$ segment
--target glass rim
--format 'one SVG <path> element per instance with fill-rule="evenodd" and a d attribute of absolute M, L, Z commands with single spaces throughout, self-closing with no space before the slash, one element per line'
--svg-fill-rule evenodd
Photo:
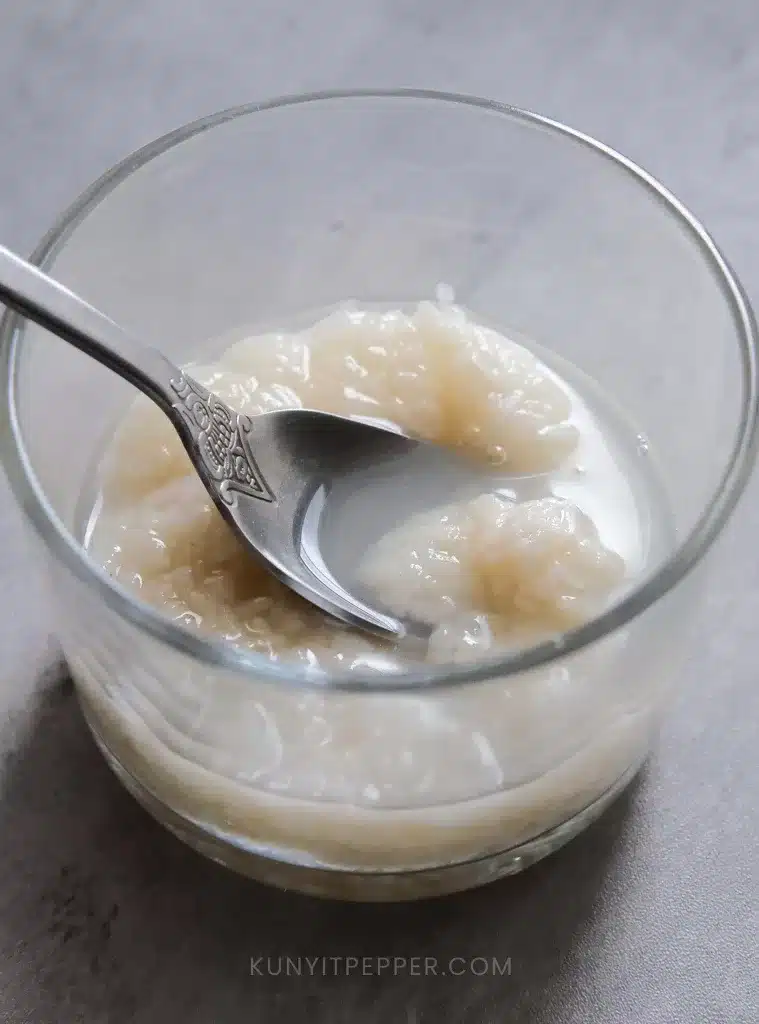
<path fill-rule="evenodd" d="M 697 218 L 648 172 L 603 143 L 560 122 L 508 104 L 467 95 L 419 89 L 357 89 L 294 94 L 232 107 L 193 121 L 166 134 L 130 154 L 97 179 L 66 209 L 35 249 L 29 261 L 47 270 L 79 223 L 123 181 L 157 157 L 208 130 L 249 115 L 284 108 L 359 100 L 404 100 L 453 105 L 496 114 L 554 134 L 590 150 L 638 183 L 684 228 L 706 262 L 732 316 L 741 355 L 744 396 L 735 440 L 719 483 L 691 531 L 656 571 L 602 613 L 580 626 L 535 645 L 470 663 L 416 667 L 395 675 L 364 671 L 323 674 L 271 661 L 220 640 L 206 638 L 182 626 L 128 592 L 88 555 L 77 538 L 66 528 L 45 496 L 24 446 L 17 405 L 17 377 L 25 320 L 7 309 L 0 323 L 0 370 L 7 401 L 0 403 L 2 430 L 2 460 L 16 500 L 49 551 L 83 583 L 93 588 L 113 611 L 154 638 L 205 665 L 294 686 L 326 690 L 415 692 L 515 676 L 575 653 L 629 624 L 682 581 L 707 553 L 729 519 L 750 477 L 759 441 L 759 409 L 757 381 L 757 329 L 753 311 L 741 285 L 719 248 Z"/>

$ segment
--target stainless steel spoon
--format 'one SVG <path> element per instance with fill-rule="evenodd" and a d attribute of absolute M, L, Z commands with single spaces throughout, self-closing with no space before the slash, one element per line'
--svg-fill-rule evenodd
<path fill-rule="evenodd" d="M 355 579 L 356 561 L 369 544 L 415 511 L 451 500 L 455 495 L 483 489 L 483 470 L 441 447 L 403 435 L 391 426 L 345 418 L 311 410 L 280 410 L 253 417 L 242 416 L 156 350 L 131 338 L 122 328 L 59 283 L 0 246 L 0 300 L 125 378 L 152 399 L 171 420 L 204 486 L 233 530 L 285 584 L 325 611 L 355 627 L 393 638 L 428 631 L 426 624 L 403 622 L 367 601 Z"/>

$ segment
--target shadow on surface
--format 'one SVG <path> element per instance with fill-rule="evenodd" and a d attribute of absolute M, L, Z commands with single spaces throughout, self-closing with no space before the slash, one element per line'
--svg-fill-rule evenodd
<path fill-rule="evenodd" d="M 270 889 L 235 876 L 199 857 L 159 827 L 119 785 L 100 756 L 86 728 L 68 679 L 44 691 L 23 741 L 4 765 L 0 811 L 3 872 L 18 879 L 12 896 L 0 912 L 0 957 L 10 966 L 5 972 L 6 1005 L 18 1005 L 22 1020 L 69 1022 L 103 1020 L 118 1024 L 181 1020 L 187 1024 L 263 1019 L 269 1024 L 307 1020 L 314 1024 L 354 1021 L 477 1024 L 499 1020 L 562 1023 L 561 1007 L 578 965 L 574 950 L 605 921 L 604 889 L 617 868 L 636 785 L 594 826 L 559 853 L 524 874 L 463 895 L 412 904 L 364 905 L 332 903 Z"/>

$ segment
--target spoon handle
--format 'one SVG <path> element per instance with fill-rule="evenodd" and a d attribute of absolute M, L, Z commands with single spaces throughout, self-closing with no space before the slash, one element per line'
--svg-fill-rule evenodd
<path fill-rule="evenodd" d="M 59 283 L 0 245 L 0 302 L 70 343 L 133 384 L 159 405 L 174 425 L 197 471 L 217 505 L 226 513 L 240 492 L 265 502 L 274 502 L 274 496 L 262 475 L 251 449 L 251 427 L 248 418 L 238 414 L 156 350 L 134 340 L 114 322 Z"/>
<path fill-rule="evenodd" d="M 170 382 L 182 379 L 182 372 L 157 350 L 146 346 L 133 339 L 109 318 L 37 268 L 0 245 L 0 302 L 63 339 L 126 379 L 155 401 L 174 419 L 171 409 L 177 398 Z"/>

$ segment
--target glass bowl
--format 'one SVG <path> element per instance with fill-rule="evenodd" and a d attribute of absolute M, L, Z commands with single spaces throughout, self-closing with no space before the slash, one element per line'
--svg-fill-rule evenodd
<path fill-rule="evenodd" d="M 275 324 L 285 326 L 344 299 L 405 304 L 432 297 L 442 282 L 478 317 L 541 343 L 591 376 L 623 408 L 661 464 L 674 526 L 670 548 L 628 594 L 596 619 L 553 641 L 469 666 L 427 667 L 391 679 L 359 674 L 318 679 L 202 638 L 137 601 L 88 558 L 81 543 L 93 462 L 133 395 L 128 385 L 65 344 L 9 314 L 3 319 L 4 459 L 16 495 L 33 526 L 57 611 L 57 629 L 90 727 L 109 764 L 145 807 L 178 836 L 213 859 L 261 880 L 319 895 L 361 900 L 407 899 L 459 890 L 521 869 L 561 846 L 601 812 L 634 776 L 650 749 L 685 647 L 705 557 L 747 483 L 756 447 L 756 329 L 746 299 L 720 252 L 694 218 L 645 172 L 590 138 L 547 119 L 496 103 L 458 96 L 406 91 L 320 94 L 255 104 L 213 115 L 154 142 L 106 174 L 75 203 L 35 252 L 34 261 L 179 362 L 207 353 L 210 340 Z M 390 725 L 399 709 L 427 723 L 410 752 L 404 798 L 383 799 L 384 775 L 404 752 Z M 316 728 L 297 731 L 293 723 L 335 721 L 372 722 L 371 745 L 354 735 L 326 744 Z M 493 771 L 474 782 L 464 768 L 486 720 L 500 723 L 489 740 Z M 431 764 L 453 781 L 443 800 L 425 775 Z M 455 743 L 435 722 L 464 723 Z M 288 759 L 297 747 L 300 769 Z"/>

